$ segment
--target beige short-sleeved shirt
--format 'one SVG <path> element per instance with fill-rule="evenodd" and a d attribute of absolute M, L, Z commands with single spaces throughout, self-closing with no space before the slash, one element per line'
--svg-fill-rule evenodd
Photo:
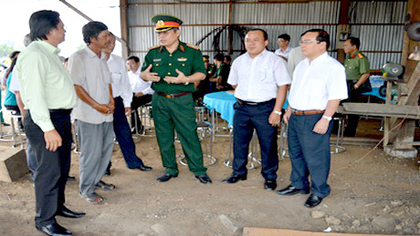
<path fill-rule="evenodd" d="M 112 84 L 112 77 L 107 65 L 105 53 L 101 52 L 101 59 L 88 47 L 86 47 L 74 53 L 69 59 L 69 71 L 74 84 L 83 87 L 86 91 L 94 100 L 100 104 L 109 104 L 110 100 L 110 96 L 109 85 Z M 72 113 L 72 119 L 80 120 L 87 123 L 98 124 L 105 122 L 113 122 L 113 114 L 108 115 L 101 113 L 80 99 L 78 99 Z"/>

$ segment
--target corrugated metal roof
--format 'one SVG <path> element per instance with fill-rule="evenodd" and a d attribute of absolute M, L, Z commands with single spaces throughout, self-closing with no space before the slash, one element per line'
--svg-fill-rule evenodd
<path fill-rule="evenodd" d="M 270 43 L 268 47 L 273 50 L 278 48 L 276 42 L 278 34 L 287 33 L 292 37 L 290 44 L 293 47 L 297 46 L 301 33 L 312 28 L 321 28 L 330 33 L 332 43 L 330 50 L 336 50 L 335 42 L 341 1 L 311 1 L 306 3 L 261 3 L 233 4 L 233 23 L 252 28 L 261 28 L 267 31 Z M 142 59 L 149 47 L 158 43 L 150 21 L 151 17 L 157 14 L 167 14 L 176 16 L 182 19 L 187 26 L 181 27 L 181 41 L 194 44 L 215 29 L 228 24 L 229 10 L 229 3 L 198 4 L 199 0 L 193 0 L 194 4 L 176 4 L 180 0 L 130 0 L 129 3 L 149 3 L 151 4 L 128 5 L 129 46 L 132 51 Z M 371 68 L 376 69 L 381 68 L 383 63 L 387 61 L 400 62 L 403 39 L 403 25 L 407 2 L 401 1 L 376 1 L 372 2 L 364 1 L 352 1 L 351 5 L 350 18 L 350 30 L 352 36 L 360 37 L 362 43 L 361 51 L 382 51 L 388 53 L 366 53 L 371 62 Z M 200 48 L 211 57 L 215 54 L 212 43 L 214 38 L 214 33 L 200 43 Z M 227 30 L 221 34 L 219 44 L 221 50 L 227 51 Z M 234 33 L 233 50 L 241 50 L 241 43 L 237 34 Z M 204 0 L 208 2 L 222 2 L 219 0 Z M 232 56 L 236 56 L 240 53 L 235 51 Z M 336 57 L 336 51 L 330 54 Z"/>

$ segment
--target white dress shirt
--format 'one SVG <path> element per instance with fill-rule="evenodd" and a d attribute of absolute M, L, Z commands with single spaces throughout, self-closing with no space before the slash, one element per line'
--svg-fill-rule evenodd
<path fill-rule="evenodd" d="M 284 52 L 282 52 L 281 48 L 277 49 L 275 52 L 276 55 L 286 57 L 284 58 L 288 58 L 290 53 L 291 52 L 293 48 L 291 47 L 287 47 L 286 51 Z"/>
<path fill-rule="evenodd" d="M 81 86 L 94 100 L 100 104 L 110 104 L 110 96 L 109 85 L 112 84 L 112 77 L 107 65 L 105 53 L 101 52 L 101 58 L 98 57 L 87 45 L 84 49 L 79 50 L 70 56 L 69 61 L 69 69 L 71 77 L 75 85 Z M 72 119 L 76 119 L 93 124 L 100 124 L 104 122 L 113 122 L 113 114 L 105 114 L 101 113 L 79 98 L 78 99 L 76 105 L 73 109 L 72 114 Z"/>
<path fill-rule="evenodd" d="M 328 101 L 338 99 L 342 100 L 348 98 L 347 91 L 345 69 L 343 65 L 335 59 L 331 57 L 325 52 L 325 53 L 315 59 L 311 62 L 306 58 L 298 64 L 294 72 L 289 97 L 289 104 L 293 109 L 302 110 L 322 110 L 326 109 Z"/>
<path fill-rule="evenodd" d="M 112 85 L 112 89 L 113 97 L 115 98 L 120 96 L 123 100 L 124 107 L 131 107 L 132 97 L 132 91 L 126 68 L 124 59 L 117 55 L 111 54 L 107 62 L 109 70 L 111 71 L 113 81 Z"/>
<path fill-rule="evenodd" d="M 270 100 L 277 97 L 278 86 L 290 84 L 290 79 L 284 60 L 277 56 L 272 52 L 265 50 L 254 58 L 251 58 L 248 53 L 246 53 L 240 56 L 233 62 L 229 76 L 228 83 L 234 86 L 237 85 L 235 92 L 235 97 L 242 100 L 252 102 L 262 102 Z"/>
<path fill-rule="evenodd" d="M 12 74 L 9 86 L 9 91 L 13 93 L 14 95 L 17 90 L 19 93 L 20 89 L 20 86 L 18 80 L 17 71 L 16 73 L 17 67 L 15 66 L 12 71 Z"/>
<path fill-rule="evenodd" d="M 152 82 L 153 81 L 144 81 L 141 77 L 140 79 L 141 68 L 139 67 L 135 74 L 131 71 L 128 71 L 128 76 L 130 80 L 131 88 L 133 93 L 137 93 L 141 92 L 144 94 L 142 95 L 153 94 L 154 92 L 155 91 L 151 88 Z"/>

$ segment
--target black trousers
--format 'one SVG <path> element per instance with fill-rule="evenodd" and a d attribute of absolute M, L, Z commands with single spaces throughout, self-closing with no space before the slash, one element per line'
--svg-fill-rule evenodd
<path fill-rule="evenodd" d="M 132 113 L 135 113 L 131 115 L 131 124 L 132 128 L 136 128 L 137 131 L 140 132 L 140 129 L 142 125 L 139 116 L 138 110 L 137 110 L 139 107 L 148 103 L 151 102 L 152 98 L 152 95 L 148 94 L 140 97 L 135 97 L 133 93 L 133 97 L 131 105 Z M 135 124 L 137 124 L 137 127 L 135 127 Z"/>
<path fill-rule="evenodd" d="M 62 138 L 62 146 L 58 148 L 54 153 L 45 148 L 46 145 L 44 137 L 44 133 L 39 126 L 34 123 L 31 117 L 30 111 L 26 112 L 24 121 L 25 125 L 25 132 L 34 150 L 38 165 L 35 171 L 34 182 L 35 186 L 36 210 L 35 223 L 39 226 L 45 226 L 56 222 L 55 217 L 57 211 L 59 211 L 65 202 L 65 187 L 69 170 L 70 164 L 71 142 L 72 138 L 71 133 L 70 110 L 55 110 L 50 112 L 50 117 L 55 128 Z"/>
<path fill-rule="evenodd" d="M 348 115 L 347 124 L 347 125 L 344 132 L 344 136 L 349 137 L 354 137 L 356 134 L 358 124 L 359 120 L 359 115 Z M 359 89 L 354 89 L 352 81 L 347 81 L 348 84 L 349 98 L 341 102 L 354 102 L 352 103 L 360 102 L 360 98 L 361 94 Z"/>
<path fill-rule="evenodd" d="M 269 117 L 275 106 L 275 101 L 257 106 L 244 105 L 240 105 L 237 101 L 234 105 L 235 112 L 234 117 L 234 144 L 233 142 L 234 150 L 233 173 L 237 175 L 247 175 L 247 166 L 248 161 L 249 145 L 253 135 L 254 129 L 256 130 L 260 146 L 261 152 L 262 169 L 261 172 L 265 179 L 276 179 L 277 177 L 278 164 L 279 162 L 277 154 L 277 128 L 270 125 L 268 121 Z"/>

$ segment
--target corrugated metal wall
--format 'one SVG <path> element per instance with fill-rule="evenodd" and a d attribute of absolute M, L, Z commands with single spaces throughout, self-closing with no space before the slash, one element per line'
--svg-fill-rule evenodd
<path fill-rule="evenodd" d="M 181 41 L 194 44 L 213 30 L 229 23 L 229 1 L 206 0 L 207 4 L 197 0 L 181 4 L 176 0 L 129 0 L 127 13 L 129 32 L 129 47 L 133 54 L 143 59 L 149 47 L 158 44 L 150 21 L 151 17 L 157 14 L 167 14 L 177 16 L 185 22 L 181 30 Z M 303 31 L 313 28 L 321 28 L 330 33 L 332 41 L 330 49 L 332 55 L 336 57 L 336 48 L 335 41 L 340 9 L 340 1 L 314 1 L 298 3 L 256 3 L 252 0 L 233 3 L 232 23 L 251 28 L 261 28 L 267 31 L 270 40 L 269 49 L 274 49 L 278 47 L 276 43 L 277 36 L 282 33 L 287 33 L 293 38 L 289 44 L 293 47 L 298 46 L 299 36 Z M 379 69 L 385 61 L 400 62 L 401 56 L 403 32 L 403 22 L 407 3 L 402 1 L 394 2 L 385 2 L 351 2 L 350 18 L 351 35 L 361 38 L 362 44 L 361 49 L 367 51 L 366 55 L 371 59 L 372 69 Z M 213 47 L 213 33 L 200 44 L 203 54 L 208 54 L 211 58 L 215 53 Z M 227 51 L 227 30 L 221 34 L 219 46 L 221 50 Z M 233 47 L 235 51 L 232 56 L 236 57 L 241 49 L 239 36 L 235 33 Z"/>

